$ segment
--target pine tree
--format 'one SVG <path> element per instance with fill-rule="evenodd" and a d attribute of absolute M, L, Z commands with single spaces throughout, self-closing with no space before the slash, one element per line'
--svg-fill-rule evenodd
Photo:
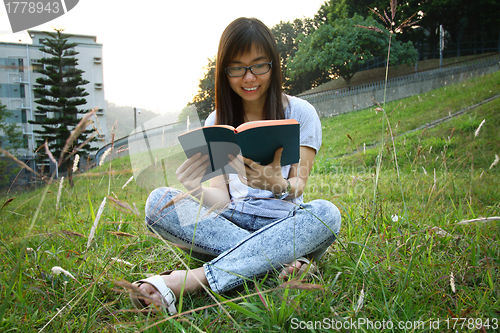
<path fill-rule="evenodd" d="M 46 140 L 50 151 L 58 161 L 64 146 L 72 131 L 79 122 L 78 114 L 85 114 L 90 110 L 79 110 L 78 106 L 86 104 L 85 96 L 89 95 L 82 86 L 90 82 L 81 78 L 84 71 L 77 68 L 78 61 L 75 57 L 78 53 L 73 49 L 79 44 L 68 42 L 69 35 L 62 34 L 62 29 L 56 29 L 56 33 L 50 33 L 48 38 L 41 43 L 45 46 L 39 49 L 52 57 L 45 57 L 39 60 L 45 67 L 36 72 L 46 75 L 35 80 L 42 87 L 34 89 L 36 93 L 43 96 L 35 101 L 38 105 L 35 111 L 38 119 L 29 123 L 41 125 L 43 130 L 34 130 L 33 132 L 42 135 L 41 139 L 37 140 L 37 145 L 41 146 Z M 69 150 L 70 152 L 80 144 L 86 141 L 88 136 L 92 131 L 87 129 L 72 144 Z M 84 156 L 98 148 L 92 148 L 88 142 L 77 153 Z M 67 169 L 70 182 L 72 178 L 71 160 L 60 166 L 62 170 Z M 41 158 L 46 158 L 43 154 Z"/>

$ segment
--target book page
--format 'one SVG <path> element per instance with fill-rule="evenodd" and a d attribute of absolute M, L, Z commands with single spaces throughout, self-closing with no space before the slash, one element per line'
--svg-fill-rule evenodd
<path fill-rule="evenodd" d="M 267 165 L 273 162 L 276 150 L 282 147 L 283 151 L 281 157 L 281 166 L 298 163 L 300 155 L 299 135 L 300 131 L 300 126 L 295 120 L 295 124 L 267 126 L 256 127 L 239 132 L 236 135 L 239 146 L 242 152 L 242 156 L 246 157 L 262 165 Z"/>
<path fill-rule="evenodd" d="M 282 119 L 278 120 L 264 120 L 247 122 L 242 124 L 235 129 L 235 133 L 239 133 L 246 130 L 250 129 L 255 128 L 270 126 L 289 125 L 294 124 L 298 124 L 298 122 L 294 119 Z"/>

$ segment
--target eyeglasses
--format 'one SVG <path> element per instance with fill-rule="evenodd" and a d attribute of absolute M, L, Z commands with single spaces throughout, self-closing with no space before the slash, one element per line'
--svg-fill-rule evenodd
<path fill-rule="evenodd" d="M 250 70 L 252 74 L 257 75 L 265 74 L 269 72 L 271 70 L 272 66 L 272 61 L 268 63 L 263 63 L 257 64 L 247 67 L 242 66 L 234 67 L 229 67 L 225 69 L 226 74 L 231 77 L 242 77 L 246 75 L 248 69 L 249 70 Z"/>

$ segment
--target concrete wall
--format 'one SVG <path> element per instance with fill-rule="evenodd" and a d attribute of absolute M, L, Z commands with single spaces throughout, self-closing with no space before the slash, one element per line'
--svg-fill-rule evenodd
<path fill-rule="evenodd" d="M 386 101 L 396 100 L 427 92 L 438 88 L 459 83 L 474 78 L 493 73 L 500 70 L 500 64 L 496 63 L 495 65 L 459 73 L 446 75 L 425 81 L 415 82 L 392 86 L 387 89 Z M 384 100 L 384 89 L 373 89 L 373 90 L 356 94 L 335 98 L 323 101 L 308 100 L 316 109 L 320 118 L 325 117 L 329 117 L 377 105 L 374 100 L 381 104 Z M 308 99 L 305 95 L 301 98 Z"/>

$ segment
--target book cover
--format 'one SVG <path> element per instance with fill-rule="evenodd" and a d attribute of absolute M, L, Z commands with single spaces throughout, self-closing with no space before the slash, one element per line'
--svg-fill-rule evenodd
<path fill-rule="evenodd" d="M 236 128 L 226 125 L 216 125 L 199 128 L 182 134 L 178 138 L 185 153 L 188 158 L 199 152 L 203 155 L 209 155 L 210 163 L 202 180 L 205 181 L 218 175 L 224 174 L 237 173 L 229 164 L 228 154 L 236 155 L 240 154 L 262 165 L 267 165 L 273 162 L 275 151 L 283 146 L 281 161 L 281 166 L 298 163 L 300 153 L 299 138 L 300 124 L 294 119 L 284 119 L 282 120 L 267 120 L 248 122 L 241 125 Z"/>

